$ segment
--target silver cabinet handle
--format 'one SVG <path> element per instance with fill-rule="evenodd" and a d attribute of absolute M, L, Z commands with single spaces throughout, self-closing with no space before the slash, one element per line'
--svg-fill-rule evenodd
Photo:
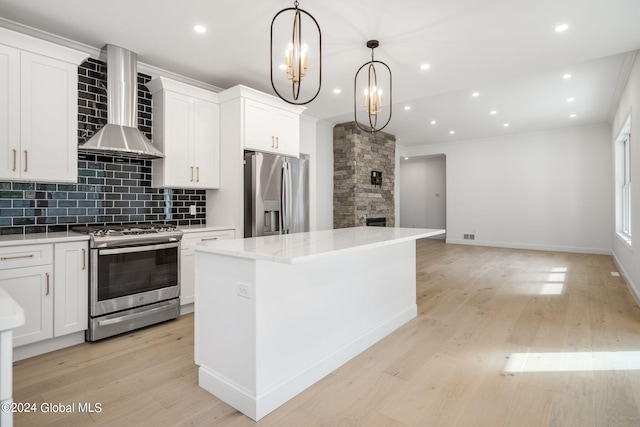
<path fill-rule="evenodd" d="M 0 260 L 4 261 L 5 260 L 19 259 L 26 258 L 31 258 L 35 255 L 32 254 L 27 255 L 12 256 L 6 257 L 0 257 Z"/>
<path fill-rule="evenodd" d="M 216 240 L 219 238 L 217 237 L 212 237 L 210 238 L 204 238 L 200 239 L 201 241 L 202 242 L 207 241 Z"/>
<path fill-rule="evenodd" d="M 50 293 L 50 276 L 48 272 L 46 274 L 46 291 L 45 295 L 49 295 Z"/>
<path fill-rule="evenodd" d="M 279 147 L 279 137 L 276 136 L 275 141 L 276 139 L 276 144 L 275 148 L 278 149 Z"/>
<path fill-rule="evenodd" d="M 199 167 L 196 167 L 196 182 L 199 182 Z"/>
<path fill-rule="evenodd" d="M 28 151 L 26 150 L 24 150 L 25 160 L 25 165 L 24 172 L 27 172 L 28 170 Z"/>
<path fill-rule="evenodd" d="M 82 270 L 86 270 L 86 249 L 83 248 L 82 251 Z"/>
<path fill-rule="evenodd" d="M 276 137 L 272 136 L 271 139 L 272 137 L 272 147 L 270 148 L 275 148 L 275 144 L 274 139 Z"/>
<path fill-rule="evenodd" d="M 190 181 L 193 182 L 194 180 L 194 167 L 192 166 L 190 167 L 191 171 L 191 177 Z"/>
<path fill-rule="evenodd" d="M 16 171 L 17 163 L 17 150 L 15 149 L 13 149 L 13 171 Z"/>

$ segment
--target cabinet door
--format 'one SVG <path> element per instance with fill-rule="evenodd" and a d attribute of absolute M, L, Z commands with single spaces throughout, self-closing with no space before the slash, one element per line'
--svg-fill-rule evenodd
<path fill-rule="evenodd" d="M 19 177 L 20 171 L 20 133 L 20 87 L 19 83 L 20 79 L 20 52 L 16 49 L 0 45 L 0 157 L 0 178 L 5 179 L 14 179 Z"/>
<path fill-rule="evenodd" d="M 276 135 L 273 131 L 274 124 L 272 122 L 272 107 L 249 99 L 244 99 L 244 122 L 243 126 L 244 132 L 244 147 L 247 149 L 254 149 L 259 151 L 272 152 L 276 152 L 275 145 L 275 139 Z"/>
<path fill-rule="evenodd" d="M 73 64 L 26 52 L 21 52 L 21 109 L 21 175 L 23 179 L 34 181 L 77 182 L 77 67 Z"/>
<path fill-rule="evenodd" d="M 51 265 L 4 270 L 0 270 L 0 286 L 23 308 L 25 315 L 25 324 L 13 330 L 13 347 L 24 345 L 53 337 L 53 281 Z"/>
<path fill-rule="evenodd" d="M 299 133 L 299 115 L 275 108 L 273 112 L 272 120 L 276 137 L 276 151 L 280 154 L 287 155 L 295 157 L 299 157 L 300 153 L 299 144 Z"/>
<path fill-rule="evenodd" d="M 54 279 L 55 284 L 54 299 L 54 335 L 59 336 L 88 329 L 88 246 L 87 242 L 69 242 L 54 244 Z"/>
<path fill-rule="evenodd" d="M 167 90 L 164 95 L 165 104 L 164 125 L 164 151 L 166 156 L 164 160 L 165 176 L 165 185 L 171 187 L 190 187 L 195 180 L 195 168 L 191 162 L 193 155 L 192 151 L 193 139 L 194 116 L 193 112 L 194 98 Z"/>
<path fill-rule="evenodd" d="M 195 176 L 195 186 L 199 188 L 204 188 L 215 189 L 219 188 L 219 157 L 220 153 L 219 130 L 219 106 L 214 103 L 197 99 L 195 101 L 195 133 L 194 137 L 192 165 L 196 167 Z"/>
<path fill-rule="evenodd" d="M 235 239 L 235 230 L 231 229 L 229 230 L 223 230 L 207 232 L 191 233 L 185 233 L 181 245 L 181 287 L 181 305 L 189 304 L 194 302 L 195 278 L 195 253 L 193 246 L 198 244 L 205 245 L 210 242 L 225 239 Z"/>

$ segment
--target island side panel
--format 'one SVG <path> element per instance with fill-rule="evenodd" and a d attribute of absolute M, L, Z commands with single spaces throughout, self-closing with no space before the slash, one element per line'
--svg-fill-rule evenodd
<path fill-rule="evenodd" d="M 194 351 L 196 364 L 200 365 L 199 380 L 200 386 L 250 417 L 255 404 L 255 392 L 256 376 L 255 372 L 256 334 L 255 299 L 251 294 L 249 298 L 238 296 L 238 283 L 245 285 L 252 289 L 255 283 L 255 260 L 219 255 L 196 251 L 194 342 Z"/>
<path fill-rule="evenodd" d="M 256 262 L 256 340 L 257 419 L 270 412 L 417 315 L 416 296 L 416 269 L 415 240 L 333 256 L 298 264 L 288 264 L 260 261 Z"/>

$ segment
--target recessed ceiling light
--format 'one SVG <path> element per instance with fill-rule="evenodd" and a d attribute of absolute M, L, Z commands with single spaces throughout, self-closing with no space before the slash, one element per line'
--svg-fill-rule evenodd
<path fill-rule="evenodd" d="M 576 114 L 570 114 L 569 118 L 570 117 L 571 118 L 575 118 L 576 116 Z"/>
<path fill-rule="evenodd" d="M 480 95 L 479 92 L 473 92 L 471 96 L 474 97 L 478 97 Z"/>
<path fill-rule="evenodd" d="M 202 33 L 201 34 L 206 32 L 207 30 L 205 26 L 201 25 L 196 25 L 192 28 L 198 33 Z"/>
<path fill-rule="evenodd" d="M 456 133 L 454 132 L 456 131 L 452 130 L 448 133 L 452 135 Z"/>
<path fill-rule="evenodd" d="M 492 110 L 491 112 L 490 110 L 490 115 L 496 115 L 497 113 L 497 111 L 496 110 Z"/>
<path fill-rule="evenodd" d="M 568 24 L 561 24 L 555 27 L 555 32 L 559 32 L 558 33 L 566 31 L 569 27 Z"/>
<path fill-rule="evenodd" d="M 408 106 L 408 105 L 404 107 L 404 111 L 405 110 L 407 111 L 411 109 L 411 106 Z"/>
<path fill-rule="evenodd" d="M 436 125 L 437 123 L 437 121 L 435 120 L 433 120 L 429 123 L 432 125 Z"/>
<path fill-rule="evenodd" d="M 566 79 L 571 79 L 572 75 L 568 73 L 563 75 L 563 79 L 568 80 Z"/>
<path fill-rule="evenodd" d="M 570 102 L 574 102 L 575 99 L 572 97 L 568 97 L 566 101 L 570 103 Z"/>
<path fill-rule="evenodd" d="M 335 94 L 339 94 L 341 93 L 341 89 L 337 88 L 335 89 L 333 89 L 333 93 Z"/>
<path fill-rule="evenodd" d="M 430 69 L 430 65 L 426 63 L 422 64 L 420 66 L 421 71 L 422 70 L 426 70 Z"/>
<path fill-rule="evenodd" d="M 504 123 L 503 126 L 505 127 L 509 127 L 510 126 L 509 123 Z"/>
<path fill-rule="evenodd" d="M 404 160 L 409 160 L 409 157 L 404 157 Z"/>

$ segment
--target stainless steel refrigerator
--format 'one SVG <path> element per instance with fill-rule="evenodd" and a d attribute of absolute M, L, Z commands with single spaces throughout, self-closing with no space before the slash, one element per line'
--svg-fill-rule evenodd
<path fill-rule="evenodd" d="M 244 169 L 244 237 L 251 237 L 309 231 L 309 160 L 258 152 L 246 151 Z"/>

